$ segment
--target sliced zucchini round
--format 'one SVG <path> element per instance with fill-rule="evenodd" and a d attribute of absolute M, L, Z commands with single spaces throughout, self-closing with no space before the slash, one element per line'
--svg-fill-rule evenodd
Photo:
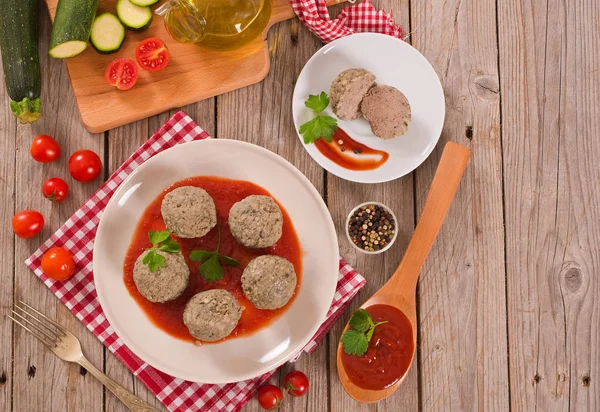
<path fill-rule="evenodd" d="M 98 52 L 105 54 L 113 53 L 119 50 L 123 43 L 125 36 L 125 29 L 118 18 L 113 14 L 107 12 L 96 17 L 92 25 L 90 38 L 93 46 Z"/>
<path fill-rule="evenodd" d="M 116 7 L 118 17 L 121 22 L 127 27 L 134 30 L 142 30 L 149 26 L 152 20 L 152 12 L 150 7 L 141 7 L 131 3 L 129 0 L 118 0 Z"/>
<path fill-rule="evenodd" d="M 131 3 L 135 5 L 143 7 L 148 6 L 150 6 L 158 2 L 160 0 L 130 0 Z"/>

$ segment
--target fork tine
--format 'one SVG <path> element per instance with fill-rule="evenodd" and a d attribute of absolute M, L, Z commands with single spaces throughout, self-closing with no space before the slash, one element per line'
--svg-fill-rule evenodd
<path fill-rule="evenodd" d="M 52 342 L 57 342 L 60 338 L 57 334 L 53 334 L 47 333 L 44 329 L 39 326 L 44 324 L 42 322 L 38 320 L 38 323 L 35 323 L 26 318 L 13 310 L 12 313 L 17 316 L 32 327 L 34 329 L 38 332 L 42 334 Z M 36 317 L 31 319 L 36 319 L 37 321 Z"/>
<path fill-rule="evenodd" d="M 37 310 L 21 300 L 19 300 L 19 303 L 30 309 L 37 314 L 54 326 L 65 336 L 67 336 L 67 333 L 64 327 Z M 27 310 L 17 306 L 16 302 L 15 305 L 17 307 L 28 315 L 33 317 Z"/>
<path fill-rule="evenodd" d="M 35 332 L 34 332 L 20 322 L 9 315 L 7 315 L 11 320 L 23 328 L 30 333 L 40 341 L 47 347 L 50 349 L 54 349 L 55 345 L 52 344 L 48 342 L 40 335 Z"/>

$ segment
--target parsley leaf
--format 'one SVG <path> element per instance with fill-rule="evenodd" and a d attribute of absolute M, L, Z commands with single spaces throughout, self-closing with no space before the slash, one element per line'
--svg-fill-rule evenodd
<path fill-rule="evenodd" d="M 364 309 L 361 308 L 353 313 L 349 323 L 351 327 L 360 332 L 363 333 L 367 332 L 373 324 L 370 314 Z"/>
<path fill-rule="evenodd" d="M 181 251 L 180 246 L 177 241 L 171 238 L 171 232 L 168 230 L 161 231 L 149 231 L 148 234 L 149 239 L 152 244 L 152 248 L 147 248 L 148 252 L 141 262 L 147 265 L 151 273 L 156 272 L 159 268 L 164 267 L 166 263 L 165 257 L 156 252 L 160 250 L 169 253 L 177 253 Z"/>
<path fill-rule="evenodd" d="M 361 356 L 367 351 L 369 343 L 365 334 L 358 331 L 350 329 L 345 332 L 342 336 L 340 342 L 343 344 L 344 350 L 347 354 Z"/>
<path fill-rule="evenodd" d="M 375 329 L 379 325 L 387 323 L 387 321 L 382 321 L 374 323 L 370 314 L 364 309 L 360 308 L 352 314 L 349 324 L 350 328 L 341 337 L 340 342 L 343 346 L 344 350 L 347 354 L 361 356 L 365 354 L 367 350 Z"/>
<path fill-rule="evenodd" d="M 327 108 L 330 101 L 328 96 L 326 92 L 322 91 L 319 95 L 309 95 L 309 98 L 305 102 L 305 106 L 313 110 L 318 114 Z"/>
<path fill-rule="evenodd" d="M 228 256 L 222 255 L 220 255 L 220 259 L 226 264 L 230 266 L 240 266 L 241 264 L 240 262 L 235 259 Z"/>
<path fill-rule="evenodd" d="M 211 257 L 215 252 L 211 252 L 203 250 L 193 250 L 190 254 L 189 256 L 190 260 L 197 262 L 203 262 Z"/>
<path fill-rule="evenodd" d="M 321 92 L 320 95 L 309 95 L 308 99 L 305 102 L 305 106 L 315 111 L 316 117 L 311 120 L 306 122 L 300 126 L 299 132 L 303 137 L 305 145 L 306 144 L 314 143 L 317 139 L 322 138 L 328 142 L 332 142 L 332 135 L 338 127 L 337 120 L 333 117 L 321 114 L 329 105 L 329 98 L 326 92 Z"/>
<path fill-rule="evenodd" d="M 205 280 L 210 282 L 219 280 L 223 278 L 224 272 L 222 267 L 219 261 L 219 256 L 217 253 L 213 253 L 208 260 L 207 260 L 200 266 L 199 271 Z"/>

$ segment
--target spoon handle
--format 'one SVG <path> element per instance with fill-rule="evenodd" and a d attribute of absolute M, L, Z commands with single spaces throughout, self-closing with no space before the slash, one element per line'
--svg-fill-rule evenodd
<path fill-rule="evenodd" d="M 448 142 L 445 146 L 416 229 L 399 266 L 386 286 L 410 293 L 414 293 L 421 268 L 444 221 L 465 170 L 470 154 L 470 149 L 453 142 Z"/>

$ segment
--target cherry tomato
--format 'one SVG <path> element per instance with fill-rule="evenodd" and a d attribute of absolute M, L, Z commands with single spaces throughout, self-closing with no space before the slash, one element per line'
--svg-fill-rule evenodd
<path fill-rule="evenodd" d="M 42 193 L 45 198 L 51 201 L 59 203 L 63 201 L 67 197 L 69 190 L 67 183 L 63 180 L 57 177 L 48 179 L 43 185 L 42 188 Z"/>
<path fill-rule="evenodd" d="M 61 152 L 59 144 L 51 137 L 47 135 L 43 134 L 36 137 L 33 141 L 30 149 L 30 153 L 33 159 L 39 162 L 45 163 L 54 161 L 59 157 Z"/>
<path fill-rule="evenodd" d="M 307 376 L 303 372 L 299 371 L 292 371 L 285 376 L 284 381 L 284 386 L 286 391 L 292 396 L 298 397 L 304 395 L 308 390 L 309 386 L 309 382 Z"/>
<path fill-rule="evenodd" d="M 266 385 L 261 388 L 258 393 L 258 401 L 261 407 L 266 410 L 273 410 L 278 408 L 283 398 L 283 394 L 281 390 L 277 386 L 273 385 Z"/>
<path fill-rule="evenodd" d="M 136 48 L 136 58 L 139 65 L 145 70 L 153 72 L 159 71 L 163 69 L 167 66 L 170 59 L 170 54 L 168 49 L 163 41 L 157 38 L 149 38 L 142 41 Z"/>
<path fill-rule="evenodd" d="M 41 263 L 42 269 L 47 276 L 55 280 L 63 281 L 69 278 L 73 275 L 75 268 L 75 263 L 70 252 L 60 247 L 55 247 L 46 251 L 43 256 Z"/>
<path fill-rule="evenodd" d="M 108 66 L 105 73 L 105 78 L 108 84 L 115 87 L 120 90 L 127 90 L 134 86 L 138 78 L 138 68 L 134 61 L 128 58 L 120 58 L 112 61 Z"/>
<path fill-rule="evenodd" d="M 80 182 L 88 182 L 94 180 L 100 173 L 102 169 L 102 164 L 98 155 L 94 152 L 90 150 L 81 150 L 74 153 L 70 158 L 68 164 L 69 172 L 74 179 Z"/>
<path fill-rule="evenodd" d="M 16 214 L 12 219 L 12 225 L 14 233 L 19 237 L 24 238 L 31 238 L 38 234 L 42 229 L 44 225 L 44 219 L 41 213 L 33 210 L 25 210 Z"/>

